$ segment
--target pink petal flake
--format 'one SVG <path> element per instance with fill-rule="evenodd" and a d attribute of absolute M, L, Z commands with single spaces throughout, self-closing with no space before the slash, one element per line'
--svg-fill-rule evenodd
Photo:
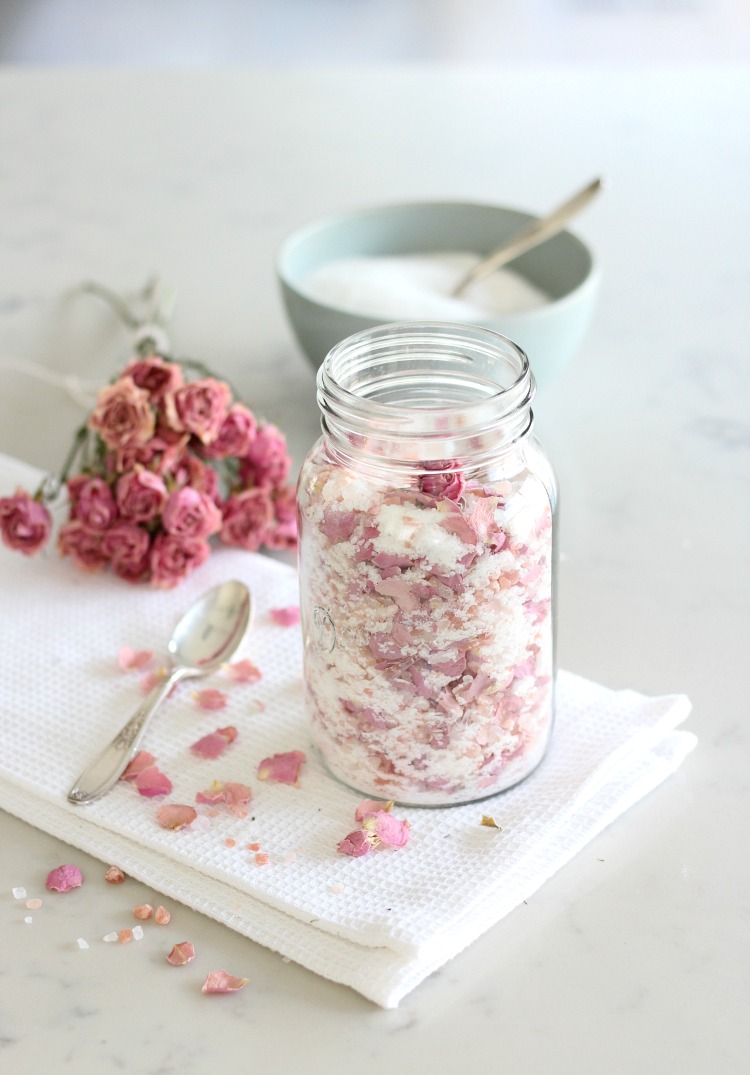
<path fill-rule="evenodd" d="M 214 781 L 210 788 L 196 794 L 196 803 L 211 805 L 222 804 L 226 805 L 230 812 L 240 817 L 246 816 L 246 807 L 252 796 L 251 788 L 239 783 Z"/>
<path fill-rule="evenodd" d="M 380 843 L 388 847 L 399 848 L 404 847 L 410 840 L 410 823 L 406 820 L 402 821 L 385 811 L 380 810 L 366 816 L 363 821 L 363 829 L 373 837 L 376 843 Z"/>
<path fill-rule="evenodd" d="M 276 754 L 261 761 L 258 770 L 258 779 L 293 785 L 297 783 L 301 767 L 306 760 L 306 755 L 301 751 L 296 750 L 285 753 Z"/>
<path fill-rule="evenodd" d="M 166 958 L 167 962 L 174 966 L 178 966 L 185 965 L 190 962 L 195 958 L 195 950 L 193 945 L 189 940 L 175 944 Z"/>
<path fill-rule="evenodd" d="M 118 656 L 118 666 L 122 671 L 141 670 L 146 669 L 153 659 L 154 655 L 152 651 L 137 651 L 128 646 L 123 646 L 120 650 Z"/>
<path fill-rule="evenodd" d="M 172 830 L 178 830 L 191 824 L 197 818 L 197 811 L 191 806 L 180 804 L 166 804 L 158 808 L 156 815 L 156 819 L 161 827 Z"/>
<path fill-rule="evenodd" d="M 123 781 L 134 782 L 139 773 L 155 763 L 155 757 L 146 751 L 141 750 L 135 755 L 121 775 L 119 779 Z"/>
<path fill-rule="evenodd" d="M 140 771 L 136 776 L 133 782 L 141 795 L 148 797 L 153 797 L 168 794 L 172 791 L 173 787 L 172 783 L 166 775 L 160 771 L 156 765 L 151 765 Z"/>
<path fill-rule="evenodd" d="M 208 734 L 190 746 L 190 750 L 198 756 L 209 759 L 213 759 L 219 757 L 230 743 L 236 739 L 238 733 L 236 727 L 229 726 Z"/>
<path fill-rule="evenodd" d="M 75 865 L 66 864 L 52 870 L 48 875 L 46 881 L 46 888 L 51 891 L 56 891 L 64 893 L 81 886 L 83 882 L 83 876 L 81 870 Z"/>
<path fill-rule="evenodd" d="M 359 829 L 353 831 L 341 841 L 337 846 L 338 853 L 352 857 L 361 857 L 369 853 L 373 847 L 373 843 L 369 834 L 363 829 Z"/>
<path fill-rule="evenodd" d="M 218 710 L 224 708 L 227 704 L 228 698 L 225 693 L 215 688 L 207 688 L 203 690 L 194 692 L 193 697 L 199 707 L 208 710 Z"/>
<path fill-rule="evenodd" d="M 262 672 L 248 659 L 225 665 L 225 669 L 230 678 L 239 683 L 258 683 L 262 678 Z"/>
<path fill-rule="evenodd" d="M 208 973 L 201 990 L 203 994 L 220 994 L 234 992 L 243 988 L 250 979 L 236 977 L 223 970 Z"/>
<path fill-rule="evenodd" d="M 355 814 L 355 821 L 362 822 L 365 817 L 378 811 L 390 812 L 394 804 L 394 799 L 387 802 L 365 799 L 356 807 Z"/>
<path fill-rule="evenodd" d="M 299 606 L 290 606 L 279 608 L 273 608 L 269 610 L 269 615 L 275 624 L 285 627 L 294 626 L 300 623 L 301 615 Z"/>

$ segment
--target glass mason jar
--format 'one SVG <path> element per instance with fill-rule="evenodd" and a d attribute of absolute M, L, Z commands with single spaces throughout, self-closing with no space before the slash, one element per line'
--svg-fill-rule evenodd
<path fill-rule="evenodd" d="M 550 464 L 531 431 L 534 382 L 526 355 L 508 339 L 488 330 L 456 324 L 410 323 L 384 326 L 348 337 L 330 352 L 318 372 L 318 393 L 323 433 L 303 464 L 298 489 L 300 520 L 300 575 L 306 703 L 315 746 L 332 775 L 367 796 L 413 805 L 441 805 L 478 800 L 508 788 L 527 776 L 542 761 L 552 729 L 555 668 L 554 609 L 556 483 Z"/>

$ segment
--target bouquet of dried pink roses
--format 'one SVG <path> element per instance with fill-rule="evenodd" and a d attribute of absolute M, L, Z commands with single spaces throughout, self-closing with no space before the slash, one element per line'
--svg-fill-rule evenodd
<path fill-rule="evenodd" d="M 66 485 L 70 515 L 57 534 L 58 551 L 89 572 L 108 567 L 120 578 L 170 589 L 208 558 L 213 535 L 223 543 L 253 551 L 261 548 L 290 549 L 296 546 L 296 506 L 294 490 L 286 484 L 290 468 L 285 439 L 274 425 L 260 423 L 246 406 L 235 400 L 228 383 L 214 378 L 200 364 L 171 361 L 153 352 L 134 358 L 117 379 L 99 391 L 93 411 L 79 431 L 58 480 L 45 480 L 33 496 L 19 488 L 13 496 L 0 498 L 0 532 L 6 545 L 27 555 L 37 552 L 51 538 L 52 520 L 48 506 Z M 203 375 L 190 380 L 198 369 Z"/>

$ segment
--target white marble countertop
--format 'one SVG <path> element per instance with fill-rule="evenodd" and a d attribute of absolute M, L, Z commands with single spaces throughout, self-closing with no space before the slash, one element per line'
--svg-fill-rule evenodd
<path fill-rule="evenodd" d="M 241 967 L 252 982 L 234 997 L 205 997 L 185 980 L 165 983 L 157 947 L 76 949 L 74 938 L 106 933 L 113 901 L 125 909 L 159 897 L 134 881 L 106 895 L 95 884 L 26 925 L 14 885 L 41 896 L 48 869 L 71 860 L 96 875 L 102 865 L 8 815 L 0 815 L 0 1061 L 3 1071 L 198 1075 L 212 1070 L 405 1072 L 505 1071 L 515 1073 L 745 1072 L 748 1053 L 748 855 L 748 699 L 750 474 L 749 258 L 748 225 L 750 82 L 747 70 L 489 71 L 393 70 L 193 73 L 3 71 L 0 83 L 0 360 L 19 359 L 103 382 L 128 358 L 128 342 L 104 306 L 69 291 L 85 277 L 128 290 L 156 269 L 180 288 L 171 336 L 176 353 L 202 358 L 234 381 L 248 403 L 287 430 L 297 466 L 318 430 L 313 373 L 297 349 L 285 322 L 273 274 L 274 253 L 290 229 L 322 214 L 379 201 L 425 197 L 491 200 L 542 211 L 595 173 L 609 177 L 612 186 L 576 228 L 594 246 L 605 275 L 597 318 L 577 359 L 537 400 L 538 430 L 556 464 L 563 490 L 560 643 L 561 665 L 613 687 L 690 695 L 699 746 L 675 776 L 613 825 L 532 898 L 388 1013 L 183 907 L 172 908 L 183 932 L 218 966 Z M 0 369 L 0 450 L 47 469 L 57 466 L 82 412 L 60 390 L 5 367 Z"/>

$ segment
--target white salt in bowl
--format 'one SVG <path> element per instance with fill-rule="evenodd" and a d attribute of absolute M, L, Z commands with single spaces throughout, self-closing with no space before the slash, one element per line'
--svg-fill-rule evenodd
<path fill-rule="evenodd" d="M 487 255 L 535 218 L 530 214 L 506 207 L 456 202 L 387 204 L 313 222 L 290 235 L 279 252 L 276 269 L 285 308 L 295 337 L 310 362 L 317 367 L 332 347 L 351 334 L 396 320 L 447 320 L 443 317 L 400 316 L 397 310 L 359 312 L 351 306 L 352 295 L 347 296 L 347 307 L 312 294 L 310 280 L 327 266 L 328 276 L 337 272 L 332 263 L 352 259 L 433 255 L 470 251 L 478 256 Z M 544 294 L 546 300 L 532 309 L 456 318 L 465 322 L 486 327 L 506 336 L 527 352 L 537 383 L 546 384 L 567 364 L 580 345 L 590 322 L 598 289 L 598 271 L 590 249 L 571 232 L 566 230 L 515 260 L 507 269 Z"/>

